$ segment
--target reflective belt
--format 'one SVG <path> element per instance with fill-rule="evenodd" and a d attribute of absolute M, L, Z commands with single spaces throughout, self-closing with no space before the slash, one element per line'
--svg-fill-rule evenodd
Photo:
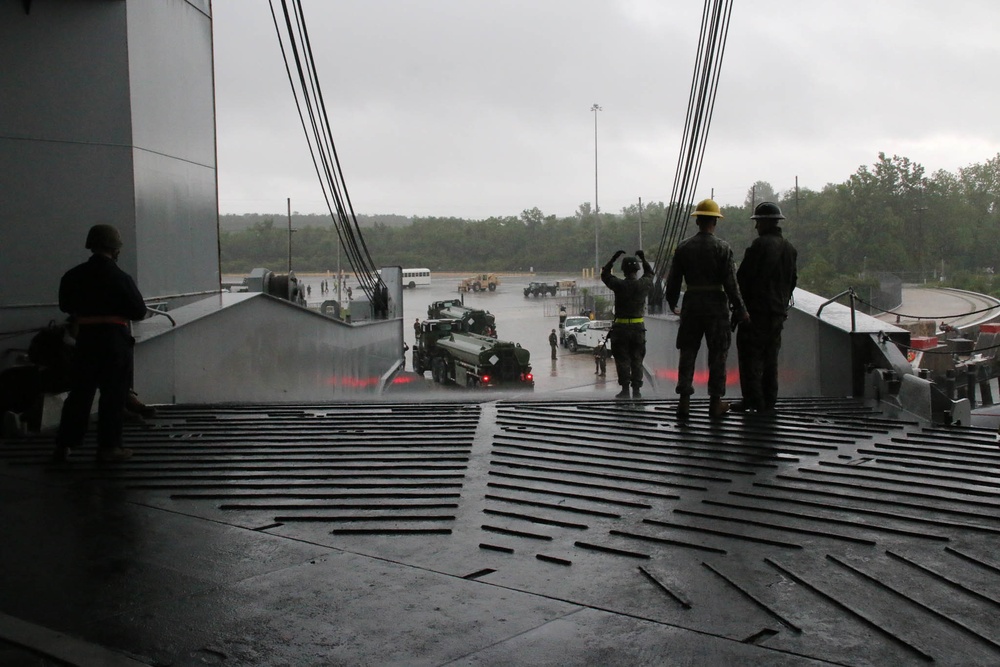
<path fill-rule="evenodd" d="M 687 285 L 687 291 L 696 292 L 719 291 L 724 291 L 722 284 L 716 284 L 714 285 Z"/>
<path fill-rule="evenodd" d="M 112 324 L 125 326 L 129 326 L 129 320 L 118 316 L 112 316 L 86 316 L 75 318 L 75 322 L 80 325 L 108 324 Z"/>
<path fill-rule="evenodd" d="M 615 324 L 637 324 L 645 322 L 643 317 L 639 317 L 637 318 L 616 318 L 614 321 Z"/>

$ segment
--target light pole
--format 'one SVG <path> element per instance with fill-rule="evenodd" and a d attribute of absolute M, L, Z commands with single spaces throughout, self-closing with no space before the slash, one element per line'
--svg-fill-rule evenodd
<path fill-rule="evenodd" d="M 603 109 L 596 103 L 592 105 L 591 110 L 594 114 L 594 125 L 595 143 L 594 147 L 595 159 L 595 193 L 594 206 L 595 228 L 595 262 L 594 266 L 596 272 L 600 266 L 599 253 L 599 215 L 598 192 L 598 155 L 597 151 L 598 143 L 598 112 Z"/>
<path fill-rule="evenodd" d="M 638 207 L 639 217 L 639 248 L 643 250 L 642 239 L 642 201 L 640 196 L 638 200 L 639 209 Z"/>

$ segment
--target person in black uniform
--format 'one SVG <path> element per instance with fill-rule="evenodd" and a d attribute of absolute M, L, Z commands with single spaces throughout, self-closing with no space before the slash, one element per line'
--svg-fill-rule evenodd
<path fill-rule="evenodd" d="M 552 329 L 550 334 L 548 337 L 548 341 L 550 345 L 551 351 L 551 359 L 553 360 L 557 359 L 557 352 L 558 338 L 555 329 Z"/>
<path fill-rule="evenodd" d="M 703 336 L 708 349 L 710 412 L 711 417 L 720 417 L 728 411 L 730 405 L 721 399 L 726 393 L 726 362 L 731 341 L 730 308 L 735 319 L 742 320 L 748 316 L 736 281 L 733 254 L 729 245 L 715 235 L 717 220 L 723 217 L 717 203 L 709 198 L 699 203 L 692 214 L 699 228 L 698 233 L 682 241 L 675 250 L 666 282 L 665 294 L 670 310 L 681 317 L 676 344 L 679 354 L 677 392 L 680 396 L 676 414 L 680 420 L 689 417 L 695 362 Z M 681 310 L 677 308 L 682 281 L 687 283 Z"/>
<path fill-rule="evenodd" d="M 93 253 L 88 261 L 69 270 L 62 278 L 59 289 L 59 308 L 69 314 L 78 328 L 69 394 L 63 406 L 54 455 L 56 461 L 66 461 L 72 450 L 81 446 L 86 432 L 95 392 L 101 390 L 98 411 L 97 454 L 98 461 L 120 461 L 130 458 L 132 451 L 122 446 L 123 413 L 130 390 L 134 340 L 130 331 L 130 321 L 143 319 L 147 312 L 145 303 L 133 279 L 116 264 L 122 245 L 121 235 L 113 225 L 100 224 L 92 227 L 87 235 L 86 246 Z"/>
<path fill-rule="evenodd" d="M 642 365 L 646 349 L 645 329 L 643 314 L 646 297 L 652 285 L 653 270 L 646 260 L 642 250 L 636 250 L 636 257 L 628 256 L 621 261 L 621 270 L 625 278 L 618 278 L 612 274 L 612 267 L 618 257 L 626 253 L 619 249 L 601 270 L 601 281 L 615 293 L 615 316 L 609 336 L 621 391 L 616 395 L 616 399 L 628 399 L 631 385 L 631 398 L 640 398 L 643 381 L 643 370 Z M 643 269 L 642 278 L 637 277 L 640 262 Z"/>
<path fill-rule="evenodd" d="M 782 235 L 779 221 L 785 219 L 777 205 L 771 202 L 763 202 L 756 206 L 752 216 L 758 236 L 746 251 L 737 273 L 737 280 L 749 314 L 749 320 L 739 324 L 736 338 L 743 400 L 734 403 L 731 409 L 773 415 L 778 393 L 778 354 L 781 343 L 781 335 L 793 291 L 797 282 L 797 251 Z"/>

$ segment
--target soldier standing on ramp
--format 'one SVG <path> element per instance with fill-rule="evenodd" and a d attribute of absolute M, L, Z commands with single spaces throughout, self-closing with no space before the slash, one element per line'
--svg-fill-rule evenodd
<path fill-rule="evenodd" d="M 66 461 L 73 450 L 83 445 L 95 392 L 100 389 L 98 409 L 97 460 L 105 462 L 123 461 L 132 456 L 132 450 L 122 446 L 123 416 L 131 384 L 134 341 L 130 329 L 130 321 L 143 319 L 148 310 L 133 278 L 117 266 L 117 262 L 123 243 L 118 229 L 111 225 L 97 224 L 89 230 L 85 246 L 93 253 L 88 261 L 69 270 L 62 278 L 59 289 L 59 308 L 71 316 L 79 328 L 69 394 L 63 406 L 53 460 Z"/>
<path fill-rule="evenodd" d="M 756 207 L 752 216 L 758 236 L 746 251 L 737 273 L 737 280 L 751 318 L 739 324 L 737 342 L 741 387 L 743 400 L 733 403 L 732 410 L 749 411 L 764 415 L 774 414 L 778 391 L 778 353 L 780 349 L 782 329 L 797 280 L 797 251 L 783 236 L 778 222 L 784 218 L 779 207 L 771 202 L 763 202 Z"/>
<path fill-rule="evenodd" d="M 711 417 L 720 417 L 728 411 L 730 405 L 722 400 L 726 390 L 726 361 L 731 341 L 730 308 L 735 319 L 744 321 L 748 317 L 736 280 L 733 254 L 730 246 L 715 235 L 717 220 L 723 217 L 717 203 L 708 198 L 699 203 L 692 214 L 699 228 L 698 233 L 682 241 L 675 250 L 666 283 L 665 294 L 671 311 L 680 316 L 676 347 L 680 351 L 677 392 L 680 396 L 676 415 L 680 420 L 689 417 L 695 361 L 703 336 L 708 348 L 710 411 Z M 677 308 L 683 279 L 687 285 L 681 309 Z"/>
<path fill-rule="evenodd" d="M 602 269 L 601 279 L 615 294 L 615 316 L 609 336 L 621 391 L 616 395 L 615 399 L 628 399 L 631 385 L 631 398 L 640 398 L 643 381 L 643 370 L 642 365 L 646 349 L 645 329 L 643 314 L 646 297 L 652 285 L 653 270 L 646 260 L 642 250 L 636 250 L 636 257 L 628 256 L 621 261 L 621 269 L 625 279 L 612 275 L 613 263 L 625 252 L 619 249 Z M 641 260 L 644 276 L 637 278 Z"/>

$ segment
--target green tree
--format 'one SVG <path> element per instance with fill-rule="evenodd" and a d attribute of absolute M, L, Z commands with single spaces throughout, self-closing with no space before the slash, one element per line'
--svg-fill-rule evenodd
<path fill-rule="evenodd" d="M 744 207 L 752 211 L 755 205 L 765 201 L 778 202 L 778 196 L 772 185 L 766 181 L 756 181 L 752 187 L 748 190 L 744 203 Z"/>

